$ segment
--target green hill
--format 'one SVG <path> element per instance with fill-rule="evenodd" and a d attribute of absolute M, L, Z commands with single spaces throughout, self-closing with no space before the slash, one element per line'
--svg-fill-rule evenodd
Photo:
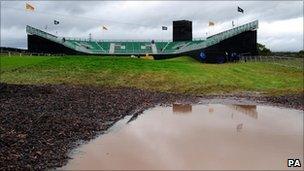
<path fill-rule="evenodd" d="M 118 87 L 134 87 L 144 89 L 159 91 L 185 93 L 198 94 L 221 93 L 227 93 L 247 91 L 254 91 L 271 94 L 280 94 L 297 93 L 303 91 L 303 71 L 300 69 L 290 68 L 269 63 L 252 62 L 242 63 L 212 64 L 202 64 L 188 57 L 182 57 L 165 60 L 152 60 L 121 57 L 101 57 L 77 56 L 55 57 L 32 57 L 28 56 L 22 57 L 1 57 L 1 82 L 21 84 L 61 84 L 84 85 Z"/>

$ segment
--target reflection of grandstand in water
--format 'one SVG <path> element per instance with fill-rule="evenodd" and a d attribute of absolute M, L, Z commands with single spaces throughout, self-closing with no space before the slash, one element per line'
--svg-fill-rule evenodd
<path fill-rule="evenodd" d="M 258 114 L 256 109 L 256 105 L 227 105 L 234 110 L 246 115 L 252 118 L 257 119 L 258 119 Z"/>
<path fill-rule="evenodd" d="M 190 104 L 173 104 L 173 108 L 172 106 L 173 113 L 177 113 L 175 114 L 182 113 L 191 113 L 192 111 L 192 105 Z"/>

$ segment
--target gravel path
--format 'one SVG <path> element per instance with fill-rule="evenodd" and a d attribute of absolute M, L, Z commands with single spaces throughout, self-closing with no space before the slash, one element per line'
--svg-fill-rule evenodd
<path fill-rule="evenodd" d="M 109 88 L 83 87 L 60 85 L 11 85 L 0 83 L 0 170 L 14 169 L 42 169 L 59 167 L 67 163 L 69 151 L 82 141 L 87 141 L 102 133 L 117 121 L 127 115 L 141 113 L 146 109 L 159 104 L 163 105 L 178 102 L 196 103 L 202 99 L 243 98 L 264 103 L 294 108 L 303 110 L 303 95 L 295 95 L 271 97 L 255 96 L 228 96 L 220 95 L 198 97 L 183 95 L 152 92 L 130 88 Z"/>

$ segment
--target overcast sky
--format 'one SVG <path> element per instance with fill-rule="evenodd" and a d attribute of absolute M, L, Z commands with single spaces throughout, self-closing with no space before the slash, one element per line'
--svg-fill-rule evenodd
<path fill-rule="evenodd" d="M 233 27 L 231 23 L 233 20 L 237 26 L 255 20 L 259 20 L 258 38 L 258 42 L 264 44 L 273 51 L 298 51 L 303 49 L 303 1 L 199 1 L 150 1 L 146 2 L 138 1 L 66 1 L 62 2 L 56 1 L 27 1 L 35 7 L 35 11 L 31 12 L 24 10 L 25 6 L 25 1 L 1 1 L 1 46 L 27 48 L 27 42 L 25 28 L 27 24 L 44 30 L 47 25 L 46 31 L 61 36 L 87 38 L 91 32 L 93 39 L 163 39 L 172 40 L 172 21 L 184 19 L 193 21 L 193 38 L 202 38 Z M 237 12 L 237 5 L 245 10 L 244 14 Z M 208 21 L 214 21 L 215 27 L 208 27 Z M 160 26 L 168 26 L 168 31 L 162 31 Z M 57 25 L 52 24 L 54 20 L 58 20 L 61 24 Z M 101 26 L 106 26 L 109 30 L 103 30 Z"/>

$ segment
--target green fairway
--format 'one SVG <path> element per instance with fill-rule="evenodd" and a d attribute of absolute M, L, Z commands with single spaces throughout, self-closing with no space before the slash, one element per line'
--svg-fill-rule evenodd
<path fill-rule="evenodd" d="M 181 57 L 173 59 L 163 60 L 150 60 L 133 58 L 113 57 L 99 57 L 68 56 L 64 57 L 1 57 L 1 82 L 21 84 L 43 84 L 47 83 L 54 84 L 66 83 L 65 84 L 102 86 L 119 87 L 133 87 L 159 91 L 198 94 L 252 91 L 274 94 L 298 93 L 303 91 L 303 71 L 300 69 L 290 68 L 269 63 L 248 62 L 244 63 L 210 64 L 202 64 L 188 57 Z"/>

